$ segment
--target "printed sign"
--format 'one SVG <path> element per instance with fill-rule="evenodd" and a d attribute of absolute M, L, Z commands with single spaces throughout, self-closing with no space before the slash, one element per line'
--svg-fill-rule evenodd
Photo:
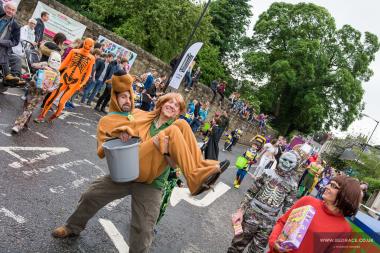
<path fill-rule="evenodd" d="M 44 33 L 50 37 L 54 37 L 55 34 L 60 32 L 64 34 L 67 38 L 67 43 L 71 43 L 76 39 L 81 39 L 86 29 L 86 26 L 65 15 L 58 11 L 39 1 L 33 14 L 33 18 L 40 18 L 41 12 L 45 11 L 49 13 L 49 21 L 45 23 L 45 28 Z"/>
<path fill-rule="evenodd" d="M 103 44 L 103 49 L 105 53 L 111 53 L 115 55 L 117 57 L 127 58 L 128 60 L 129 68 L 125 70 L 128 72 L 137 58 L 137 54 L 134 52 L 110 40 L 105 37 L 100 35 L 98 38 L 97 42 Z"/>
<path fill-rule="evenodd" d="M 190 65 L 203 45 L 203 43 L 201 42 L 197 42 L 190 46 L 182 58 L 169 84 L 169 86 L 175 88 L 173 89 L 178 89 L 182 80 L 186 73 Z"/>

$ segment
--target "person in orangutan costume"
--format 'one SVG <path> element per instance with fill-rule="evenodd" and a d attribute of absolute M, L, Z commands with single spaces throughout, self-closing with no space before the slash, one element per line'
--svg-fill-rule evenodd
<path fill-rule="evenodd" d="M 36 123 L 40 123 L 43 122 L 46 115 L 53 103 L 56 98 L 60 96 L 58 107 L 56 112 L 50 117 L 48 121 L 50 122 L 59 116 L 64 108 L 66 103 L 76 91 L 78 91 L 82 86 L 86 84 L 90 76 L 93 66 L 95 62 L 95 58 L 90 52 L 94 45 L 94 41 L 90 38 L 86 38 L 83 43 L 83 47 L 79 49 L 75 49 L 71 50 L 60 66 L 59 70 L 61 73 L 60 81 L 60 85 L 58 89 L 51 93 L 50 97 L 46 101 L 45 105 L 40 114 L 35 120 Z"/>
<path fill-rule="evenodd" d="M 203 159 L 195 137 L 189 125 L 185 120 L 177 119 L 181 112 L 185 111 L 185 103 L 183 97 L 178 93 L 170 93 L 163 96 L 158 99 L 155 110 L 151 112 L 147 112 L 134 108 L 132 83 L 134 79 L 124 71 L 118 71 L 112 77 L 111 101 L 109 113 L 99 121 L 97 133 L 98 148 L 97 153 L 100 158 L 105 157 L 102 144 L 109 139 L 117 137 L 126 142 L 132 136 L 140 137 L 139 156 L 139 176 L 134 182 L 119 183 L 113 182 L 109 175 L 100 178 L 91 184 L 88 190 L 83 194 L 75 211 L 67 220 L 66 225 L 57 228 L 52 232 L 53 237 L 63 238 L 78 235 L 85 227 L 89 219 L 100 209 L 113 200 L 132 195 L 132 212 L 130 241 L 131 247 L 129 252 L 148 252 L 149 247 L 152 240 L 153 229 L 158 217 L 162 194 L 160 190 L 157 198 L 152 190 L 148 193 L 148 188 L 169 169 L 169 164 L 176 164 L 182 171 L 192 195 L 197 195 L 211 188 L 218 178 L 229 166 L 229 160 L 221 162 Z M 139 247 L 145 243 L 145 250 L 131 250 Z M 141 210 L 134 206 L 133 201 L 142 202 L 138 205 Z M 137 223 L 133 218 L 140 215 L 141 220 Z M 148 214 L 153 210 L 157 210 L 154 214 Z M 145 239 L 141 241 L 143 234 Z M 139 190 L 134 189 L 139 186 Z M 141 194 L 142 190 L 146 194 Z"/>

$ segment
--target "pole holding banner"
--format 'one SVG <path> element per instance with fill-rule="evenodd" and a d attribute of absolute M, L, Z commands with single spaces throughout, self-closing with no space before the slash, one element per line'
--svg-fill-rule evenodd
<path fill-rule="evenodd" d="M 169 86 L 175 89 L 178 89 L 184 77 L 192 62 L 203 45 L 203 43 L 201 42 L 196 42 L 188 48 L 188 49 L 182 58 L 175 71 L 170 81 Z"/>
<path fill-rule="evenodd" d="M 195 24 L 184 48 L 181 54 L 180 59 L 182 59 L 185 54 L 185 52 L 188 48 L 195 33 L 200 24 L 200 23 L 204 16 L 211 2 L 211 0 L 208 0 L 208 1 L 204 6 L 203 10 L 200 16 Z M 165 92 L 168 86 L 169 86 L 169 82 L 174 74 L 173 71 L 170 75 L 169 79 L 167 81 L 163 91 Z M 177 69 L 179 65 L 177 60 L 177 62 L 174 68 L 175 69 Z"/>

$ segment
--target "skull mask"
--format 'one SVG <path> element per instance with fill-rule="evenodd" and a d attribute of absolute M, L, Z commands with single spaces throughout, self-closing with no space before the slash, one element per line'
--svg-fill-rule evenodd
<path fill-rule="evenodd" d="M 86 38 L 83 43 L 83 50 L 87 53 L 89 53 L 92 48 L 94 45 L 94 41 L 90 38 Z"/>
<path fill-rule="evenodd" d="M 293 170 L 297 167 L 298 163 L 299 157 L 295 152 L 286 152 L 282 154 L 279 160 L 279 164 L 278 164 L 277 168 L 283 172 L 289 172 Z"/>
<path fill-rule="evenodd" d="M 58 70 L 61 64 L 61 55 L 57 52 L 53 51 L 50 55 L 49 59 L 48 60 L 48 66 L 53 69 Z"/>

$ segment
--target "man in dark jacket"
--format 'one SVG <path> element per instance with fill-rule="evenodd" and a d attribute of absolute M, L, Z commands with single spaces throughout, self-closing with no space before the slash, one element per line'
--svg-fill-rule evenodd
<path fill-rule="evenodd" d="M 101 97 L 99 97 L 99 99 L 96 105 L 95 110 L 100 111 L 104 113 L 107 113 L 105 108 L 110 100 L 111 96 L 111 89 L 112 87 L 110 82 L 113 74 L 122 70 L 125 71 L 126 68 L 128 64 L 128 59 L 126 58 L 121 58 L 120 60 L 118 59 L 112 63 L 113 66 L 111 72 L 110 77 L 106 82 L 106 88 L 103 93 Z"/>
<path fill-rule="evenodd" d="M 19 44 L 20 38 L 20 27 L 14 18 L 17 10 L 17 8 L 14 3 L 8 2 L 1 8 L 0 15 L 0 64 L 4 78 L 3 78 L 5 82 L 18 82 L 20 78 L 14 77 L 10 74 L 9 63 L 9 56 L 13 47 Z M 8 88 L 5 88 L 3 83 L 0 83 L 0 92 L 4 92 Z"/>
<path fill-rule="evenodd" d="M 104 84 L 106 80 L 110 79 L 112 75 L 112 69 L 114 65 L 112 63 L 114 56 L 112 53 L 110 53 L 106 55 L 105 60 L 101 58 L 99 58 L 96 62 L 94 66 L 95 70 L 94 71 L 93 80 L 86 86 L 81 102 L 84 103 L 88 95 L 90 94 L 89 99 L 88 97 L 87 105 L 91 106 L 91 103 L 95 97 L 98 92 L 100 91 Z"/>
<path fill-rule="evenodd" d="M 36 41 L 39 45 L 42 42 L 43 38 L 44 31 L 45 27 L 44 23 L 48 21 L 49 19 L 49 13 L 43 11 L 40 16 L 41 17 L 36 19 L 37 23 L 36 27 L 35 28 L 35 43 Z"/>

